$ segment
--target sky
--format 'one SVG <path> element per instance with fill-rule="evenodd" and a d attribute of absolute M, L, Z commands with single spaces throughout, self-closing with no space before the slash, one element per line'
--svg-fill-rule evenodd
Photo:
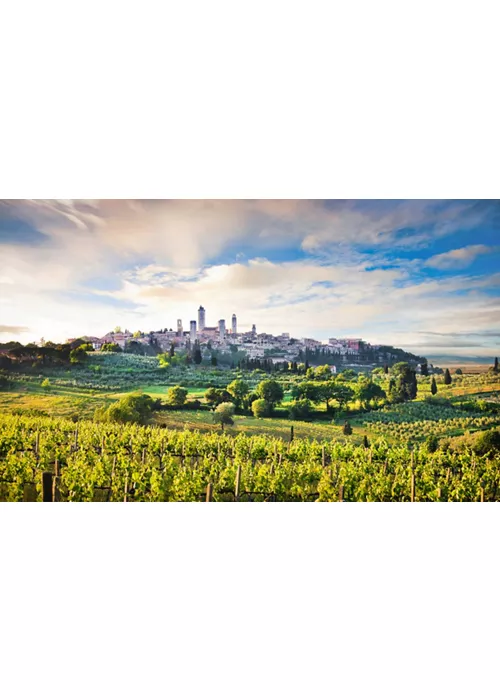
<path fill-rule="evenodd" d="M 59 341 L 82 335 L 100 336 L 116 327 L 145 331 L 174 327 L 179 317 L 187 329 L 200 304 L 205 306 L 208 326 L 225 317 L 228 327 L 233 313 L 237 313 L 239 330 L 249 330 L 254 322 L 258 332 L 287 333 L 298 338 L 360 337 L 373 343 L 389 344 L 426 356 L 492 357 L 500 353 L 500 200 L 0 200 L 0 341 Z"/>

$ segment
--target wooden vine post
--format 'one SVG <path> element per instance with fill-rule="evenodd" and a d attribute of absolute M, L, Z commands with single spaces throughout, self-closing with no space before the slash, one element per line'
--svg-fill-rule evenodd
<path fill-rule="evenodd" d="M 56 456 L 54 466 L 54 476 L 52 486 L 52 501 L 56 503 L 57 497 L 57 483 L 60 476 L 60 467 L 58 458 Z"/>
<path fill-rule="evenodd" d="M 53 474 L 50 472 L 42 472 L 42 502 L 53 502 Z"/>
<path fill-rule="evenodd" d="M 414 454 L 412 450 L 411 457 L 411 489 L 410 498 L 411 502 L 415 502 L 415 475 Z"/>
<path fill-rule="evenodd" d="M 213 484 L 214 483 L 210 482 L 207 484 L 206 495 L 206 502 L 211 502 L 213 499 Z"/>
<path fill-rule="evenodd" d="M 322 468 L 325 469 L 326 465 L 326 458 L 325 447 L 323 444 L 322 449 Z"/>
<path fill-rule="evenodd" d="M 239 463 L 237 469 L 236 475 L 235 492 L 235 501 L 238 501 L 240 496 L 241 473 L 242 470 L 241 463 Z"/>
<path fill-rule="evenodd" d="M 294 438 L 294 426 L 291 426 L 290 431 L 290 442 L 292 442 Z"/>
<path fill-rule="evenodd" d="M 344 489 L 343 485 L 340 485 L 339 488 L 339 502 L 342 502 L 344 499 Z"/>

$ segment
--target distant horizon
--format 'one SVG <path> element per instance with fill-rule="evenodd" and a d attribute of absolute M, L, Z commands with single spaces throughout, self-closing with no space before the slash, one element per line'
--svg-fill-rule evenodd
<path fill-rule="evenodd" d="M 0 200 L 0 341 L 39 342 L 41 337 L 58 342 L 84 334 L 102 336 L 116 326 L 145 332 L 175 326 L 178 317 L 188 326 L 201 303 L 207 310 L 207 326 L 237 313 L 240 329 L 257 325 L 257 331 L 327 341 L 329 337 L 360 337 L 373 344 L 392 345 L 425 357 L 493 358 L 500 353 L 500 200 Z"/>

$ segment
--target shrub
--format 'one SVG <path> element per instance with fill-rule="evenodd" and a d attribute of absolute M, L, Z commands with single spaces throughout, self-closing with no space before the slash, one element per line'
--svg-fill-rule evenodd
<path fill-rule="evenodd" d="M 479 455 L 484 455 L 492 452 L 494 453 L 500 451 L 500 431 L 496 430 L 489 430 L 479 434 L 474 443 L 474 452 Z"/>
<path fill-rule="evenodd" d="M 429 435 L 426 440 L 425 443 L 426 449 L 427 447 L 428 452 L 432 453 L 436 452 L 439 447 L 439 441 L 436 435 Z"/>
<path fill-rule="evenodd" d="M 308 399 L 304 398 L 305 399 L 299 399 L 293 402 L 290 407 L 289 412 L 289 418 L 293 420 L 305 420 L 309 418 L 311 414 L 311 403 Z"/>
<path fill-rule="evenodd" d="M 106 409 L 96 409 L 94 419 L 98 421 L 107 421 L 123 423 L 135 423 L 146 424 L 151 419 L 153 410 L 154 401 L 149 395 L 143 394 L 132 394 L 121 399 L 110 406 Z"/>
<path fill-rule="evenodd" d="M 252 412 L 255 418 L 259 418 L 266 417 L 270 415 L 270 407 L 267 401 L 263 399 L 258 399 L 253 401 L 251 405 Z"/>
<path fill-rule="evenodd" d="M 166 402 L 170 405 L 173 406 L 183 406 L 186 402 L 188 391 L 184 388 L 178 385 L 168 389 Z"/>

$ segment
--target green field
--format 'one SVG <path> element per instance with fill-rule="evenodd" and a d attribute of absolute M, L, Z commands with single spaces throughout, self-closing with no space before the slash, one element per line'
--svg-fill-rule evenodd
<path fill-rule="evenodd" d="M 180 384 L 188 390 L 188 401 L 197 400 L 204 404 L 204 396 L 208 386 L 224 387 L 235 378 L 244 378 L 253 389 L 266 375 L 262 372 L 193 367 L 165 371 L 159 368 L 157 358 L 108 353 L 94 353 L 85 366 L 28 368 L 8 374 L 9 388 L 0 392 L 0 412 L 5 413 L 38 413 L 53 417 L 80 419 L 92 419 L 96 409 L 107 406 L 131 393 L 142 392 L 165 403 L 170 386 Z M 241 433 L 252 435 L 260 434 L 288 439 L 292 425 L 297 436 L 306 439 L 349 441 L 359 445 L 365 435 L 370 441 L 382 436 L 390 442 L 420 442 L 432 433 L 440 437 L 452 437 L 473 431 L 497 425 L 495 416 L 483 417 L 483 426 L 475 414 L 449 408 L 429 407 L 426 401 L 430 396 L 430 378 L 418 377 L 418 397 L 410 405 L 402 404 L 359 414 L 355 402 L 348 406 L 348 418 L 354 432 L 347 439 L 342 432 L 345 416 L 334 419 L 318 404 L 311 421 L 290 420 L 287 413 L 292 401 L 291 389 L 301 378 L 287 376 L 277 378 L 285 384 L 285 395 L 273 418 L 255 418 L 250 415 L 234 415 L 234 425 L 225 428 L 229 435 Z M 455 402 L 484 399 L 493 404 L 498 401 L 500 387 L 498 377 L 486 372 L 479 374 L 476 367 L 469 374 L 464 366 L 462 375 L 454 375 L 452 386 L 444 385 L 442 376 L 437 377 L 439 398 Z M 211 412 L 207 410 L 183 410 L 157 411 L 153 419 L 155 424 L 177 430 L 194 429 L 204 432 L 220 432 L 220 427 L 214 425 Z M 388 388 L 388 376 L 378 375 L 375 379 L 384 390 Z M 47 377 L 51 386 L 46 388 L 40 386 Z"/>

